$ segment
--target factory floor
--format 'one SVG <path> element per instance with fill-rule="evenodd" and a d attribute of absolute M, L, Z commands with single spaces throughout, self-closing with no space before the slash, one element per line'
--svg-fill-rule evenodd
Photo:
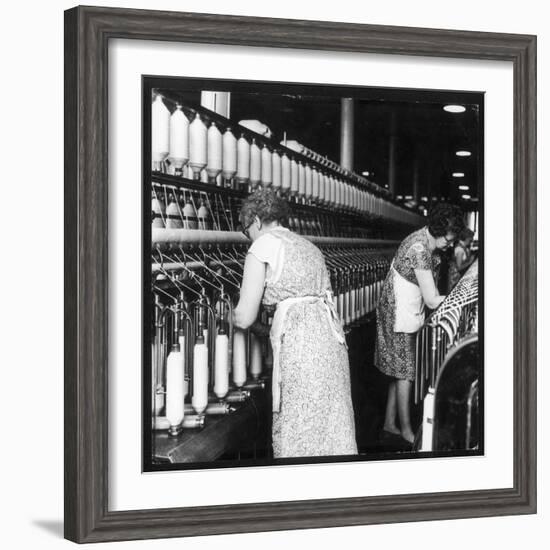
<path fill-rule="evenodd" d="M 382 430 L 383 426 L 388 385 L 391 379 L 379 371 L 374 365 L 374 352 L 376 333 L 376 326 L 374 320 L 353 328 L 347 337 L 351 374 L 352 396 L 355 413 L 357 443 L 360 454 L 372 454 L 402 452 L 410 451 L 410 445 L 399 436 L 391 436 Z M 421 410 L 413 404 L 411 408 L 411 421 L 414 429 L 421 424 Z"/>

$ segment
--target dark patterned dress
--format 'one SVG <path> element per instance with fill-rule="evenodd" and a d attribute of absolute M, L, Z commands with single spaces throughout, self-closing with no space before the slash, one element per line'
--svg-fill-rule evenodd
<path fill-rule="evenodd" d="M 377 307 L 377 336 L 375 354 L 375 364 L 380 371 L 391 377 L 413 381 L 415 377 L 416 333 L 394 332 L 395 310 L 394 277 L 391 268 L 384 282 L 381 295 Z M 428 242 L 427 227 L 425 227 L 407 236 L 399 247 L 393 261 L 393 266 L 396 271 L 409 282 L 419 285 L 414 270 L 431 270 L 434 275 L 434 280 L 437 280 L 440 259 L 439 255 L 430 253 Z"/>
<path fill-rule="evenodd" d="M 274 457 L 303 457 L 357 454 L 355 435 L 354 416 L 351 395 L 348 353 L 345 345 L 339 342 L 328 319 L 326 308 L 322 301 L 301 301 L 290 306 L 286 318 L 279 358 L 281 387 L 279 412 L 274 412 L 272 432 Z M 273 306 L 288 298 L 311 296 L 324 297 L 326 290 L 330 288 L 330 281 L 322 253 L 308 240 L 283 228 L 276 228 L 254 242 L 249 252 L 268 265 L 263 305 Z M 277 254 L 270 254 L 270 248 L 278 248 Z"/>

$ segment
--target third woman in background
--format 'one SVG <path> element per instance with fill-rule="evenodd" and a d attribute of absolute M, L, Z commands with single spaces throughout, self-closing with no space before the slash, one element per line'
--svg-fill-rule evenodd
<path fill-rule="evenodd" d="M 456 244 L 452 253 L 452 257 L 449 263 L 448 280 L 448 291 L 449 293 L 471 264 L 475 261 L 475 257 L 470 248 L 473 239 L 474 233 L 471 229 L 465 227 L 459 235 L 457 244 Z"/>

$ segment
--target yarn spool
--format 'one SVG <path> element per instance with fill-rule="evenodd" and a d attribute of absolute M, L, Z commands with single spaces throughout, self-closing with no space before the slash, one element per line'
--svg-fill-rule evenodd
<path fill-rule="evenodd" d="M 261 344 L 259 340 L 256 335 L 252 334 L 250 336 L 250 372 L 252 379 L 257 380 L 260 376 L 262 372 L 262 363 Z"/>
<path fill-rule="evenodd" d="M 151 209 L 152 211 L 152 227 L 158 227 L 162 228 L 166 226 L 164 221 L 166 216 L 166 209 L 163 201 L 157 197 L 153 196 Z"/>
<path fill-rule="evenodd" d="M 210 219 L 211 221 L 209 210 L 206 205 L 204 199 L 201 200 L 200 206 L 197 212 L 197 219 L 198 229 L 207 230 L 211 229 Z"/>
<path fill-rule="evenodd" d="M 302 198 L 304 198 L 306 194 L 306 186 L 305 167 L 303 163 L 299 161 L 298 166 L 298 195 Z"/>
<path fill-rule="evenodd" d="M 281 160 L 281 187 L 284 193 L 289 193 L 291 188 L 291 171 L 290 160 L 286 154 L 287 153 L 283 153 Z"/>
<path fill-rule="evenodd" d="M 221 132 L 213 121 L 207 133 L 207 159 L 206 170 L 209 184 L 216 184 L 216 177 L 222 172 L 223 152 L 223 138 Z"/>
<path fill-rule="evenodd" d="M 180 349 L 179 344 L 174 344 L 167 358 L 166 367 L 166 417 L 170 423 L 170 433 L 174 435 L 178 433 L 181 424 L 184 418 L 184 380 L 183 353 Z"/>
<path fill-rule="evenodd" d="M 234 384 L 240 389 L 246 381 L 246 335 L 244 331 L 240 329 L 235 329 L 233 337 L 233 354 L 232 371 Z"/>
<path fill-rule="evenodd" d="M 161 95 L 157 95 L 152 105 L 152 126 L 151 130 L 152 146 L 152 154 L 153 170 L 160 170 L 161 164 L 169 154 L 170 148 L 170 112 L 164 103 Z"/>
<path fill-rule="evenodd" d="M 237 140 L 229 128 L 228 128 L 223 135 L 223 140 L 222 147 L 223 145 L 222 160 L 222 174 L 227 186 L 229 185 L 232 179 L 237 174 L 237 160 L 238 156 L 237 147 Z"/>
<path fill-rule="evenodd" d="M 312 200 L 313 196 L 312 181 L 313 173 L 312 169 L 308 163 L 305 167 L 305 197 L 310 201 Z"/>
<path fill-rule="evenodd" d="M 181 175 L 183 167 L 189 160 L 189 122 L 180 105 L 178 104 L 175 110 L 170 117 L 169 128 L 169 152 L 168 159 L 173 167 L 175 175 Z"/>
<path fill-rule="evenodd" d="M 208 349 L 203 338 L 199 337 L 194 347 L 193 354 L 193 391 L 191 403 L 194 409 L 197 414 L 203 414 L 208 404 Z"/>
<path fill-rule="evenodd" d="M 318 171 L 314 168 L 312 171 L 312 198 L 314 202 L 318 202 L 319 200 L 319 179 L 320 175 Z"/>
<path fill-rule="evenodd" d="M 323 172 L 319 172 L 319 187 L 318 200 L 320 204 L 324 204 L 325 200 L 325 175 Z"/>
<path fill-rule="evenodd" d="M 252 139 L 252 143 L 250 147 L 250 183 L 252 188 L 255 188 L 259 184 L 261 180 L 262 160 L 262 155 L 260 149 L 256 143 L 255 139 Z"/>
<path fill-rule="evenodd" d="M 282 182 L 282 175 L 281 158 L 279 154 L 275 151 L 273 151 L 272 155 L 272 186 L 277 189 L 281 188 Z"/>
<path fill-rule="evenodd" d="M 298 194 L 299 184 L 299 170 L 297 161 L 293 157 L 290 162 L 290 170 L 291 174 L 290 183 L 290 188 L 291 196 L 295 196 Z"/>
<path fill-rule="evenodd" d="M 272 154 L 264 143 L 261 153 L 261 177 L 260 175 L 262 185 L 266 186 L 271 185 L 273 179 L 272 176 Z"/>
<path fill-rule="evenodd" d="M 198 112 L 189 127 L 189 165 L 192 171 L 194 180 L 199 180 L 202 169 L 206 166 L 208 153 L 208 131 Z"/>
<path fill-rule="evenodd" d="M 228 391 L 229 387 L 229 343 L 227 334 L 218 334 L 216 338 L 215 353 L 214 391 L 215 395 L 220 399 L 224 398 Z"/>
<path fill-rule="evenodd" d="M 328 175 L 326 175 L 324 181 L 324 197 L 325 203 L 326 205 L 330 205 L 331 199 L 331 177 Z"/>
<path fill-rule="evenodd" d="M 183 227 L 186 229 L 197 229 L 198 227 L 197 213 L 194 207 L 189 198 L 188 198 L 185 203 L 182 209 L 183 219 Z"/>
<path fill-rule="evenodd" d="M 181 219 L 180 210 L 174 196 L 171 193 L 169 196 L 169 203 L 166 209 L 166 228 L 183 228 L 183 220 Z"/>
<path fill-rule="evenodd" d="M 248 184 L 250 177 L 250 145 L 242 134 L 237 143 L 237 179 L 238 183 L 242 186 Z"/>

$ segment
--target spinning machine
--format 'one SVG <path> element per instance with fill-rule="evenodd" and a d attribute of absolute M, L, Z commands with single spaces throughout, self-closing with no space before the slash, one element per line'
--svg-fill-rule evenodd
<path fill-rule="evenodd" d="M 476 450 L 479 446 L 479 396 L 481 365 L 478 346 L 478 261 L 476 260 L 468 269 L 439 307 L 429 316 L 417 336 L 417 350 L 415 390 L 415 403 L 423 403 L 423 416 L 420 447 L 421 451 L 452 450 Z"/>
<path fill-rule="evenodd" d="M 335 305 L 347 331 L 372 320 L 376 303 L 399 238 L 421 225 L 424 218 L 392 202 L 387 191 L 295 142 L 278 142 L 250 129 L 250 121 L 238 123 L 198 105 L 186 104 L 176 90 L 155 90 L 152 106 L 151 251 L 152 316 L 151 320 L 151 412 L 154 462 L 207 462 L 225 457 L 264 456 L 269 445 L 270 375 L 272 356 L 268 337 L 234 328 L 231 313 L 237 302 L 245 258 L 250 242 L 238 229 L 238 214 L 243 198 L 258 185 L 271 186 L 288 199 L 291 209 L 289 228 L 314 242 L 323 252 L 331 279 Z M 269 327 L 272 311 L 260 310 L 260 321 Z"/>

